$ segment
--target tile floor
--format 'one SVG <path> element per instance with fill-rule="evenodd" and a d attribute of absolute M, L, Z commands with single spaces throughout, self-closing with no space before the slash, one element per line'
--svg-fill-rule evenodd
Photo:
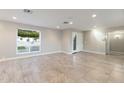
<path fill-rule="evenodd" d="M 62 53 L 54 54 L 47 55 L 34 57 L 25 59 L 21 59 L 17 60 L 2 62 L 0 64 L 0 82 L 21 83 L 102 83 L 106 83 L 110 82 L 115 83 L 117 82 L 124 83 L 124 56 L 110 55 L 100 55 L 89 53 L 79 52 L 81 53 L 78 53 L 70 55 Z"/>

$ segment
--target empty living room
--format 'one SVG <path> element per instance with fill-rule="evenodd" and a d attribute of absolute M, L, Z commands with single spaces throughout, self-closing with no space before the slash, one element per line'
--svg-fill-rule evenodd
<path fill-rule="evenodd" d="M 0 9 L 0 83 L 123 83 L 124 81 L 124 9 Z"/>

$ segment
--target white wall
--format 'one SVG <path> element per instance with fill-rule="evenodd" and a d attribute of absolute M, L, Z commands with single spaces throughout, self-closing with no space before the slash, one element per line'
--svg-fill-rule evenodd
<path fill-rule="evenodd" d="M 64 30 L 62 33 L 62 51 L 66 53 L 71 53 L 72 51 L 72 45 L 71 47 L 72 42 L 71 37 L 72 39 L 72 32 L 67 30 Z"/>
<path fill-rule="evenodd" d="M 40 52 L 36 54 L 47 53 L 56 52 L 61 51 L 61 31 L 54 30 L 52 29 L 48 29 L 40 27 L 28 25 L 13 23 L 12 22 L 0 21 L 0 59 L 4 58 L 8 58 L 22 56 L 27 55 L 27 54 L 22 55 L 17 55 L 16 52 L 16 36 L 17 30 L 18 28 L 31 29 L 37 30 L 41 31 L 41 52 Z M 28 54 L 29 55 L 30 55 L 32 54 Z"/>
<path fill-rule="evenodd" d="M 85 31 L 84 34 L 84 51 L 96 53 L 100 53 L 105 54 L 106 50 L 105 34 L 105 31 L 98 30 L 94 30 L 92 31 Z"/>
<path fill-rule="evenodd" d="M 49 31 L 44 31 L 44 36 L 43 34 L 44 41 L 44 43 L 43 47 L 44 45 L 43 52 L 46 53 L 53 52 L 57 52 L 61 51 L 61 46 L 62 38 L 62 34 L 61 33 L 63 32 L 59 31 L 57 31 L 53 30 L 55 31 L 51 30 L 47 30 Z"/>

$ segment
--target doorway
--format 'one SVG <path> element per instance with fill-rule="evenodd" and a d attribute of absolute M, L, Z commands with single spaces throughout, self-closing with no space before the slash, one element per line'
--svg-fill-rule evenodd
<path fill-rule="evenodd" d="M 72 32 L 72 53 L 76 53 L 82 51 L 83 49 L 83 34 L 80 32 Z"/>
<path fill-rule="evenodd" d="M 113 32 L 109 32 L 108 35 L 108 54 L 117 55 L 124 55 L 124 31 L 111 31 Z"/>

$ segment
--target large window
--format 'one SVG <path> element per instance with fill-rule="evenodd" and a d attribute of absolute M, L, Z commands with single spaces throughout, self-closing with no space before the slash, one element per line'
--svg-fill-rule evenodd
<path fill-rule="evenodd" d="M 18 54 L 22 53 L 26 53 L 39 52 L 40 50 L 41 43 L 40 45 L 41 41 L 40 43 L 41 40 L 40 39 L 41 35 L 39 31 L 27 30 L 22 29 L 18 29 L 17 38 L 17 53 L 20 53 Z"/>

